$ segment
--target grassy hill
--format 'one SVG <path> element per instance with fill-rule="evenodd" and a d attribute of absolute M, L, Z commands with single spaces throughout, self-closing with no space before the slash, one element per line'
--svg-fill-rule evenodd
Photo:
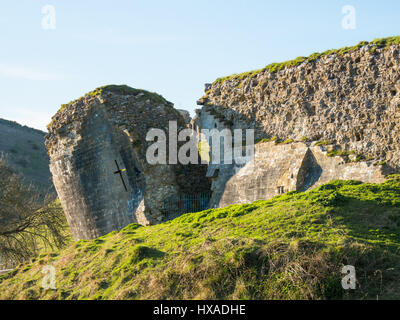
<path fill-rule="evenodd" d="M 0 153 L 7 155 L 8 162 L 19 172 L 22 173 L 27 182 L 31 182 L 42 189 L 46 190 L 52 187 L 51 176 L 49 169 L 49 160 L 44 142 L 45 133 L 41 131 L 24 126 L 22 126 L 15 122 L 0 119 Z"/>
<path fill-rule="evenodd" d="M 167 223 L 144 228 L 134 224 L 93 241 L 80 241 L 59 252 L 40 255 L 37 259 L 0 278 L 0 299 L 351 299 L 400 299 L 400 176 L 394 176 L 383 184 L 364 184 L 353 181 L 335 181 L 305 193 L 290 193 L 270 200 L 187 214 Z M 357 273 L 357 290 L 343 291 L 341 284 L 343 265 L 354 265 Z M 43 267 L 49 263 L 56 268 L 57 290 L 45 290 L 41 288 Z"/>

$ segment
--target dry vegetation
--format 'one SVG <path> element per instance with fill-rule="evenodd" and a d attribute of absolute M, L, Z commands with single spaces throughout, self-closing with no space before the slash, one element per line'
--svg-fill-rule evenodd
<path fill-rule="evenodd" d="M 28 260 L 38 254 L 41 250 L 45 249 L 49 250 L 63 247 L 69 239 L 67 223 L 61 208 L 52 196 L 43 197 L 36 187 L 26 185 L 21 175 L 14 172 L 3 158 L 0 157 L 0 178 L 2 185 L 0 192 L 0 250 L 1 264 L 0 269 Z"/>

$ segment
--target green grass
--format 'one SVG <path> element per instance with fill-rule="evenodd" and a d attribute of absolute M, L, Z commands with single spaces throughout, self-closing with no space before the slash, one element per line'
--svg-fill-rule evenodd
<path fill-rule="evenodd" d="M 361 154 L 357 154 L 356 151 L 352 150 L 331 150 L 333 151 L 329 151 L 327 154 L 328 157 L 334 157 L 339 156 L 344 157 L 348 157 L 351 155 L 355 155 L 355 159 L 351 161 L 353 162 L 357 162 L 374 160 L 373 159 L 372 157 L 366 157 L 365 155 Z M 382 165 L 387 164 L 382 162 L 383 163 L 381 163 L 377 165 Z"/>
<path fill-rule="evenodd" d="M 279 144 L 290 144 L 294 142 L 294 139 L 288 139 L 284 141 Z"/>
<path fill-rule="evenodd" d="M 278 140 L 279 139 L 275 136 L 271 138 L 262 138 L 255 141 L 256 144 L 264 143 L 269 142 L 275 141 L 276 143 Z"/>
<path fill-rule="evenodd" d="M 317 141 L 316 146 L 324 146 L 332 144 L 331 141 L 327 140 L 323 140 L 318 142 Z"/>
<path fill-rule="evenodd" d="M 257 70 L 232 75 L 225 77 L 218 78 L 212 85 L 220 84 L 226 81 L 239 80 L 243 80 L 247 78 L 251 78 L 261 73 L 266 71 L 271 73 L 275 73 L 281 70 L 288 68 L 297 66 L 304 62 L 312 62 L 323 57 L 335 54 L 340 56 L 353 51 L 357 50 L 366 45 L 371 45 L 373 46 L 370 50 L 371 53 L 376 53 L 376 50 L 380 48 L 386 48 L 392 45 L 400 45 L 400 36 L 391 37 L 376 39 L 370 42 L 363 41 L 356 45 L 351 47 L 346 47 L 339 49 L 328 50 L 324 52 L 320 53 L 314 53 L 307 57 L 299 57 L 293 60 L 288 61 L 279 63 L 273 63 L 268 65 L 264 68 Z"/>
<path fill-rule="evenodd" d="M 333 150 L 331 151 L 330 151 L 326 154 L 330 157 L 341 156 L 348 156 L 352 154 L 356 154 L 355 153 L 354 151 L 342 150 Z M 358 159 L 358 156 L 357 157 Z"/>
<path fill-rule="evenodd" d="M 335 181 L 305 193 L 290 193 L 270 200 L 187 214 L 169 222 L 154 226 L 143 227 L 133 224 L 119 232 L 115 232 L 92 241 L 79 241 L 62 251 L 42 255 L 34 262 L 21 266 L 16 270 L 0 278 L 0 299 L 353 299 L 400 299 L 400 176 L 393 176 L 384 184 L 364 184 L 354 181 Z M 357 290 L 346 291 L 341 288 L 341 270 L 344 265 L 354 265 L 357 273 Z M 43 265 L 52 264 L 56 269 L 57 290 L 45 290 L 41 288 Z"/>
<path fill-rule="evenodd" d="M 143 94 L 142 100 L 146 100 L 149 99 L 156 103 L 166 103 L 167 101 L 160 95 L 156 93 L 150 92 L 145 90 L 132 88 L 126 85 L 108 85 L 97 88 L 82 97 L 68 103 L 69 104 L 62 105 L 62 109 L 71 104 L 78 101 L 83 99 L 83 98 L 92 96 L 93 97 L 104 94 L 109 92 L 121 95 L 133 95 L 135 96 L 139 94 Z"/>

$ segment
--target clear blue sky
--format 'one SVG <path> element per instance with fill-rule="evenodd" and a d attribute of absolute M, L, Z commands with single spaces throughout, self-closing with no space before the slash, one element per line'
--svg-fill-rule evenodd
<path fill-rule="evenodd" d="M 0 5 L 0 37 L 1 41 L 0 60 L 0 117 L 16 121 L 43 130 L 61 104 L 66 103 L 101 85 L 112 84 L 123 84 L 160 93 L 177 107 L 193 112 L 196 107 L 196 100 L 202 96 L 204 83 L 212 82 L 218 77 L 260 68 L 268 64 L 308 55 L 314 52 L 356 44 L 360 41 L 400 34 L 400 1 L 396 0 L 301 0 L 168 0 L 114 1 L 90 0 L 48 0 L 44 1 L 21 0 L 17 1 L 2 1 Z M 56 11 L 56 30 L 46 30 L 42 29 L 42 6 L 53 5 Z M 356 30 L 346 30 L 342 28 L 342 8 L 346 4 L 356 8 Z"/>

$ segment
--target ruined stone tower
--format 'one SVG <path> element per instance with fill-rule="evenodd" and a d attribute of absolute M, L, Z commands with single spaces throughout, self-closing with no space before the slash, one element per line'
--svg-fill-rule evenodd
<path fill-rule="evenodd" d="M 209 191 L 209 184 L 205 176 L 205 169 L 202 165 L 197 167 L 163 164 L 149 165 L 146 160 L 146 150 L 150 142 L 146 142 L 146 134 L 152 127 L 164 130 L 168 136 L 168 121 L 177 121 L 178 131 L 186 126 L 184 119 L 172 104 L 157 94 L 124 86 L 106 86 L 91 92 L 82 98 L 63 106 L 53 118 L 52 122 L 48 127 L 49 133 L 45 139 L 50 158 L 50 167 L 53 177 L 53 181 L 75 239 L 92 239 L 122 228 L 133 222 L 145 225 L 158 223 L 168 219 L 170 212 L 166 212 L 164 203 L 166 198 L 184 194 Z"/>

